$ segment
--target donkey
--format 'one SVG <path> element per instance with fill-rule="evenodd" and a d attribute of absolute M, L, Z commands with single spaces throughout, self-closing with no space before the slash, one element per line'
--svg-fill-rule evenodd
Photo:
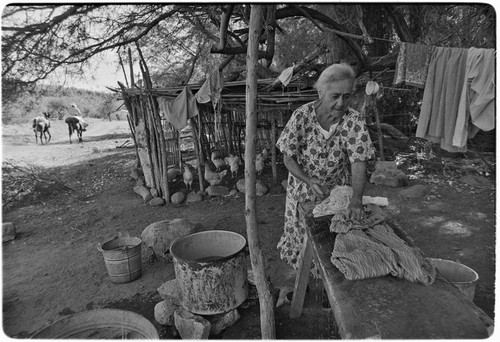
<path fill-rule="evenodd" d="M 69 135 L 70 144 L 72 144 L 71 135 L 72 137 L 73 132 L 77 132 L 76 133 L 80 143 L 83 141 L 82 136 L 83 131 L 86 131 L 85 125 L 89 125 L 84 122 L 82 122 L 83 120 L 77 116 L 68 116 L 65 121 L 68 125 Z"/>
<path fill-rule="evenodd" d="M 49 130 L 50 126 L 50 121 L 49 121 L 51 114 L 47 112 L 43 112 L 43 116 L 36 117 L 33 121 L 32 127 L 35 134 L 36 142 L 38 145 L 38 132 L 40 136 L 40 143 L 43 144 L 43 142 L 42 135 L 45 139 L 45 143 L 47 144 L 51 139 L 51 135 Z M 47 140 L 47 136 L 48 134 L 48 138 Z"/>

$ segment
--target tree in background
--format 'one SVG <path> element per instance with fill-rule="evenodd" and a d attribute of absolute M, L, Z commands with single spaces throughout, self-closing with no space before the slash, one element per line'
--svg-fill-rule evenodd
<path fill-rule="evenodd" d="M 62 69 L 71 74 L 78 74 L 85 65 L 105 51 L 118 51 L 123 56 L 127 49 L 138 44 L 144 52 L 156 86 L 200 82 L 208 70 L 218 67 L 227 78 L 244 69 L 247 46 L 250 6 L 245 4 L 150 4 L 118 5 L 114 4 L 40 5 L 7 5 L 2 16 L 2 74 L 3 88 L 6 98 L 22 85 L 34 83 L 45 78 L 55 70 Z M 375 72 L 394 68 L 397 55 L 396 41 L 416 42 L 445 46 L 495 48 L 495 10 L 488 4 L 301 4 L 267 4 L 264 8 L 265 23 L 262 27 L 258 55 L 262 69 L 280 70 L 308 53 L 315 44 L 325 44 L 330 51 L 319 59 L 321 63 L 328 63 L 343 60 L 356 65 L 359 74 L 368 71 Z"/>
<path fill-rule="evenodd" d="M 55 111 L 57 114 L 57 119 L 62 120 L 67 109 L 67 108 L 62 99 L 60 98 L 52 98 L 47 101 L 47 109 L 52 115 Z"/>

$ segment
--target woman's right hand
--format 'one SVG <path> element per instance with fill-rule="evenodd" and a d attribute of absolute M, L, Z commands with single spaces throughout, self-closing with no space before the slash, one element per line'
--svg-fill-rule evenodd
<path fill-rule="evenodd" d="M 311 179 L 310 177 L 308 184 L 311 188 L 316 196 L 321 200 L 325 199 L 328 195 L 327 188 L 322 185 L 320 180 L 314 177 L 312 177 Z"/>

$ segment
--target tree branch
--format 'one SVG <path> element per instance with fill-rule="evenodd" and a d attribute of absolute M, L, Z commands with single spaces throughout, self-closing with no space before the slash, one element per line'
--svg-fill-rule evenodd
<path fill-rule="evenodd" d="M 231 15 L 234 9 L 234 5 L 226 5 L 221 15 L 221 19 L 219 33 L 220 37 L 218 43 L 213 45 L 211 49 L 212 54 L 213 53 L 217 53 L 225 48 L 225 47 L 227 43 L 227 32 Z"/>

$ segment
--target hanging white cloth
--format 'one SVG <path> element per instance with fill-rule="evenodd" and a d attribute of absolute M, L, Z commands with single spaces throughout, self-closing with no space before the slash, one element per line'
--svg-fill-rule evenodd
<path fill-rule="evenodd" d="M 488 131 L 495 128 L 495 60 L 494 49 L 486 49 L 470 48 L 468 51 L 465 80 L 460 99 L 456 124 L 453 139 L 453 146 L 466 146 L 467 138 L 472 138 L 479 130 Z M 472 124 L 469 126 L 469 117 Z"/>
<path fill-rule="evenodd" d="M 293 75 L 293 71 L 294 67 L 292 66 L 288 68 L 284 70 L 283 70 L 279 77 L 278 77 L 284 86 L 287 86 L 291 80 Z"/>

